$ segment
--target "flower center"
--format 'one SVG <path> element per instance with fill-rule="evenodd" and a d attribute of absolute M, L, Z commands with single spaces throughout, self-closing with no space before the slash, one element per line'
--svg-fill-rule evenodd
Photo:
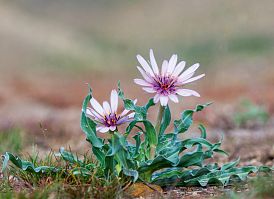
<path fill-rule="evenodd" d="M 176 82 L 176 78 L 175 78 L 171 76 L 158 76 L 156 80 L 156 84 L 154 86 L 155 90 L 156 89 L 158 93 L 166 95 L 174 92 L 176 88 L 175 84 Z"/>
<path fill-rule="evenodd" d="M 105 119 L 105 125 L 109 127 L 112 126 L 116 126 L 117 122 L 120 118 L 121 117 L 117 117 L 116 113 L 111 113 L 108 115 L 106 115 L 104 119 Z"/>

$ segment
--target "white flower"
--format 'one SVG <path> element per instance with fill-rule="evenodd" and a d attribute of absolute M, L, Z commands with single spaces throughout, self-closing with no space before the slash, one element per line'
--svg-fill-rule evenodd
<path fill-rule="evenodd" d="M 162 106 L 166 106 L 169 99 L 178 104 L 178 95 L 183 96 L 192 96 L 200 97 L 199 93 L 193 90 L 187 89 L 183 89 L 182 87 L 205 76 L 205 74 L 203 74 L 193 77 L 195 71 L 199 68 L 199 64 L 197 63 L 193 65 L 183 72 L 186 62 L 182 61 L 177 64 L 178 55 L 173 54 L 169 61 L 165 60 L 163 61 L 161 71 L 159 69 L 154 56 L 152 48 L 150 51 L 150 62 L 147 62 L 141 55 L 137 55 L 137 58 L 142 68 L 138 66 L 137 67 L 144 79 L 134 79 L 134 82 L 139 85 L 143 86 L 143 90 L 149 93 L 155 93 L 154 99 L 154 103 L 160 102 Z"/>
<path fill-rule="evenodd" d="M 128 114 L 129 112 L 130 111 L 125 109 L 121 114 L 117 114 L 118 104 L 118 94 L 116 90 L 112 90 L 110 98 L 110 104 L 106 101 L 103 102 L 103 106 L 100 105 L 96 99 L 92 97 L 90 101 L 91 107 L 92 108 L 88 107 L 86 111 L 86 115 L 96 122 L 97 124 L 96 130 L 103 133 L 110 131 L 115 131 L 119 125 L 131 121 L 134 116 L 135 112 Z M 135 99 L 135 103 L 137 102 Z"/>

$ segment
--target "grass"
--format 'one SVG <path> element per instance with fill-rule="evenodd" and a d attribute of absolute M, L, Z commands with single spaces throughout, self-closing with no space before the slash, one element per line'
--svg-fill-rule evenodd
<path fill-rule="evenodd" d="M 19 129 L 9 129 L 9 130 L 1 132 L 0 133 L 0 153 L 2 154 L 6 151 L 8 151 L 16 153 L 20 151 L 22 149 L 23 141 L 22 131 Z"/>
<path fill-rule="evenodd" d="M 232 190 L 220 198 L 227 199 L 259 199 L 270 198 L 274 198 L 274 176 L 272 175 L 269 176 L 260 176 L 253 179 L 247 184 L 247 186 L 242 184 L 238 186 L 237 186 Z M 242 190 L 245 189 L 247 190 L 239 192 L 239 190 Z"/>
<path fill-rule="evenodd" d="M 116 177 L 110 177 L 106 179 L 97 176 L 103 175 L 101 171 L 95 168 L 89 171 L 93 174 L 90 176 L 73 175 L 73 171 L 77 166 L 61 160 L 55 153 L 51 152 L 44 159 L 39 159 L 38 152 L 23 158 L 24 159 L 32 163 L 37 167 L 43 165 L 52 166 L 56 168 L 63 168 L 56 172 L 42 172 L 38 173 L 32 172 L 28 172 L 11 165 L 5 173 L 4 177 L 0 181 L 0 199 L 9 198 L 32 198 L 36 199 L 45 198 L 120 198 L 122 195 L 122 188 L 130 182 L 125 179 L 119 179 Z M 91 157 L 84 155 L 84 161 L 91 163 L 92 161 Z M 16 176 L 16 178 L 12 178 L 11 176 Z"/>

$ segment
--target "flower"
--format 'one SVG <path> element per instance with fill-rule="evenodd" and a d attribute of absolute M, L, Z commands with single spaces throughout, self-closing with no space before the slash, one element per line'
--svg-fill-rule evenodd
<path fill-rule="evenodd" d="M 129 112 L 130 111 L 125 109 L 121 114 L 117 114 L 118 104 L 118 94 L 116 90 L 112 90 L 111 93 L 110 100 L 110 104 L 106 101 L 103 102 L 103 106 L 100 105 L 96 99 L 92 97 L 90 100 L 90 105 L 91 103 L 92 108 L 88 107 L 86 111 L 86 115 L 95 121 L 97 124 L 96 130 L 100 132 L 105 133 L 109 131 L 115 131 L 119 125 L 131 121 L 134 116 L 135 112 L 128 114 Z M 134 103 L 138 102 L 135 99 Z"/>
<path fill-rule="evenodd" d="M 205 74 L 203 74 L 193 77 L 194 73 L 199 67 L 199 62 L 193 65 L 183 72 L 186 62 L 182 61 L 177 64 L 178 55 L 173 54 L 169 61 L 165 60 L 163 61 L 161 70 L 160 72 L 154 56 L 152 48 L 150 50 L 150 62 L 147 62 L 141 55 L 137 55 L 137 59 L 142 67 L 137 66 L 137 67 L 144 79 L 134 79 L 134 82 L 139 85 L 143 86 L 143 90 L 149 93 L 156 93 L 154 97 L 154 103 L 160 102 L 162 106 L 166 106 L 169 99 L 178 104 L 178 95 L 183 96 L 193 96 L 200 97 L 199 93 L 193 90 L 187 89 L 183 89 L 182 87 L 189 83 L 197 80 L 205 76 Z"/>

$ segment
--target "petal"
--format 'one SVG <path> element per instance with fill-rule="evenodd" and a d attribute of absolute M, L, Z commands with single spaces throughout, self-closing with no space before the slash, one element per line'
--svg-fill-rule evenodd
<path fill-rule="evenodd" d="M 178 77 L 178 82 L 182 84 L 183 82 L 191 78 L 194 74 L 194 72 L 186 75 L 182 74 Z"/>
<path fill-rule="evenodd" d="M 168 96 L 173 102 L 178 103 L 179 102 L 178 98 L 175 94 L 171 94 Z"/>
<path fill-rule="evenodd" d="M 185 76 L 189 74 L 194 73 L 199 67 L 200 66 L 199 63 L 197 63 L 195 64 L 190 67 L 185 71 L 181 74 L 181 76 Z"/>
<path fill-rule="evenodd" d="M 98 113 L 102 116 L 104 116 L 104 111 L 102 107 L 95 98 L 92 97 L 90 100 L 91 105 L 94 109 Z"/>
<path fill-rule="evenodd" d="M 104 133 L 108 132 L 110 129 L 109 127 L 102 127 L 99 131 L 99 132 Z"/>
<path fill-rule="evenodd" d="M 156 94 L 153 99 L 153 100 L 155 104 L 159 102 L 160 98 L 160 95 L 158 94 Z"/>
<path fill-rule="evenodd" d="M 186 62 L 185 61 L 181 61 L 176 67 L 175 70 L 174 70 L 172 75 L 176 77 L 182 72 L 185 67 Z"/>
<path fill-rule="evenodd" d="M 187 80 L 183 82 L 185 84 L 195 81 L 205 76 L 205 74 L 201 74 L 203 75 L 196 76 Z"/>
<path fill-rule="evenodd" d="M 166 73 L 168 69 L 168 61 L 166 60 L 164 60 L 162 64 L 162 68 L 161 73 L 163 77 Z"/>
<path fill-rule="evenodd" d="M 151 84 L 146 81 L 142 79 L 134 79 L 134 82 L 139 85 L 144 86 L 153 86 Z"/>
<path fill-rule="evenodd" d="M 103 107 L 106 114 L 107 115 L 109 115 L 111 113 L 111 109 L 109 103 L 106 101 L 103 102 Z"/>
<path fill-rule="evenodd" d="M 110 99 L 111 105 L 111 107 L 112 113 L 116 113 L 118 108 L 118 94 L 116 90 L 112 90 Z"/>
<path fill-rule="evenodd" d="M 111 126 L 109 127 L 110 131 L 115 131 L 117 127 L 115 126 Z"/>
<path fill-rule="evenodd" d="M 142 67 L 143 67 L 144 70 L 153 77 L 154 75 L 154 74 L 151 68 L 147 62 L 141 55 L 137 55 L 137 57 L 136 55 L 137 59 Z"/>
<path fill-rule="evenodd" d="M 167 106 L 168 100 L 168 96 L 160 96 L 160 102 L 162 106 Z"/>
<path fill-rule="evenodd" d="M 131 113 L 128 115 L 128 118 L 133 118 L 135 116 L 135 112 Z"/>
<path fill-rule="evenodd" d="M 121 117 L 125 116 L 129 111 L 130 113 L 130 110 L 124 109 L 122 113 L 120 114 L 120 118 Z M 137 102 L 137 99 L 136 98 L 133 102 L 135 106 Z"/>
<path fill-rule="evenodd" d="M 149 93 L 155 93 L 156 92 L 153 88 L 149 87 L 143 87 L 142 89 Z"/>
<path fill-rule="evenodd" d="M 150 49 L 150 62 L 153 70 L 156 75 L 159 75 L 159 69 L 157 63 L 155 59 L 154 54 L 152 49 Z"/>
<path fill-rule="evenodd" d="M 198 97 L 200 97 L 200 94 L 193 90 L 187 89 L 179 89 L 175 92 L 178 94 L 182 96 L 193 96 L 191 95 Z"/>
<path fill-rule="evenodd" d="M 174 56 L 173 54 L 169 61 L 168 66 L 167 73 L 172 74 L 176 65 L 177 61 L 177 55 L 174 54 Z"/>
<path fill-rule="evenodd" d="M 99 114 L 94 110 L 88 107 L 86 111 L 86 114 L 89 116 L 93 117 L 95 119 L 100 121 L 104 119 L 103 116 L 102 116 Z"/>
<path fill-rule="evenodd" d="M 137 68 L 143 77 L 147 82 L 152 83 L 154 82 L 154 79 L 141 68 L 137 66 Z"/>

